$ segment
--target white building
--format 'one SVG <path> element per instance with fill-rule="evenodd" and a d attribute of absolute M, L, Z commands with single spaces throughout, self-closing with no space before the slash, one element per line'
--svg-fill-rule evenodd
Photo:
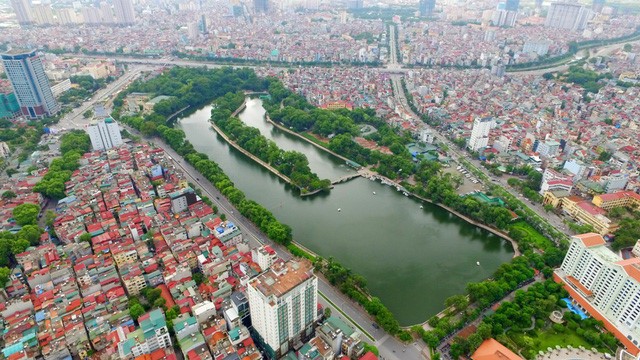
<path fill-rule="evenodd" d="M 314 324 L 317 318 L 317 278 L 313 273 L 313 266 L 308 260 L 291 260 L 285 263 L 281 258 L 266 272 L 251 280 L 247 288 L 252 324 L 271 352 L 270 357 L 278 357 L 288 352 L 297 341 L 304 343 L 312 336 Z"/>
<path fill-rule="evenodd" d="M 574 300 L 595 318 L 604 322 L 605 327 L 614 334 L 631 353 L 636 354 L 640 352 L 639 344 L 640 336 L 640 258 L 633 258 L 625 260 L 605 246 L 605 241 L 599 234 L 590 233 L 573 236 L 570 247 L 560 268 L 555 271 L 556 279 L 562 281 Z"/>
<path fill-rule="evenodd" d="M 629 175 L 622 173 L 611 174 L 606 177 L 604 187 L 606 193 L 611 193 L 619 191 L 625 189 L 629 179 Z"/>
<path fill-rule="evenodd" d="M 271 266 L 278 258 L 277 254 L 271 247 L 267 246 L 260 246 L 262 247 L 252 249 L 252 260 L 257 264 L 258 264 L 261 270 L 264 271 L 271 267 Z"/>
<path fill-rule="evenodd" d="M 577 181 L 584 177 L 585 173 L 586 175 L 587 170 L 586 166 L 581 162 L 577 160 L 567 160 L 562 168 L 565 169 L 573 174 L 574 174 L 574 180 Z"/>
<path fill-rule="evenodd" d="M 489 132 L 494 122 L 492 117 L 486 117 L 484 118 L 475 118 L 470 138 L 468 144 L 468 148 L 472 151 L 477 151 L 486 148 L 488 144 L 488 138 Z"/>
<path fill-rule="evenodd" d="M 89 134 L 93 149 L 96 150 L 107 150 L 119 146 L 123 143 L 119 127 L 116 121 L 109 117 L 103 120 L 93 121 L 86 129 L 87 133 Z"/>
<path fill-rule="evenodd" d="M 548 141 L 540 142 L 538 146 L 537 151 L 541 157 L 555 157 L 558 152 L 559 146 L 560 148 L 560 143 L 556 141 L 552 140 L 546 140 Z"/>
<path fill-rule="evenodd" d="M 592 11 L 586 7 L 578 3 L 561 1 L 557 2 L 551 3 L 545 22 L 546 27 L 570 30 L 572 31 L 583 30 L 586 26 L 587 21 L 590 19 Z"/>
<path fill-rule="evenodd" d="M 544 192 L 549 191 L 562 190 L 570 192 L 573 186 L 573 182 L 571 176 L 566 175 L 558 172 L 550 168 L 546 168 L 543 173 L 543 176 L 541 182 L 541 187 L 540 194 L 544 194 Z"/>

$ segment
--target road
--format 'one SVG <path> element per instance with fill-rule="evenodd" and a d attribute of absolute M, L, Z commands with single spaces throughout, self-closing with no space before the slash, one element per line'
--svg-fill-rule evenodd
<path fill-rule="evenodd" d="M 82 128 L 89 123 L 84 119 L 82 115 L 86 110 L 93 109 L 95 104 L 109 99 L 133 81 L 144 71 L 148 71 L 154 68 L 147 65 L 145 66 L 133 66 L 119 78 L 110 83 L 104 88 L 97 91 L 91 98 L 80 106 L 64 116 L 57 125 L 60 128 L 72 129 L 77 128 Z"/>

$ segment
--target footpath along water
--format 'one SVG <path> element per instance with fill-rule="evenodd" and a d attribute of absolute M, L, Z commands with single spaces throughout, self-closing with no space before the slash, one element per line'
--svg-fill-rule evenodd
<path fill-rule="evenodd" d="M 209 120 L 211 107 L 207 106 L 177 123 L 197 150 L 207 154 L 220 165 L 238 188 L 250 198 L 264 205 L 280 220 L 293 228 L 294 239 L 325 258 L 332 257 L 354 272 L 364 276 L 373 295 L 379 297 L 403 325 L 419 324 L 443 309 L 443 300 L 452 295 L 463 293 L 467 283 L 488 278 L 499 265 L 510 260 L 514 253 L 509 243 L 468 223 L 434 205 L 419 202 L 404 196 L 394 188 L 361 178 L 337 186 L 327 194 L 301 198 L 275 176 L 230 146 L 210 128 Z M 334 157 L 315 147 L 274 128 L 263 120 L 264 111 L 259 100 L 250 100 L 240 117 L 245 123 L 259 128 L 262 134 L 275 141 L 282 149 L 302 151 L 309 159 L 311 168 L 322 178 L 336 179 L 352 172 Z"/>

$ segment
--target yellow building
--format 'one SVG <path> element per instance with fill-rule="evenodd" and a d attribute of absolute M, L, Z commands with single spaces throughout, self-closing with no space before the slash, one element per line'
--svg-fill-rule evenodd
<path fill-rule="evenodd" d="M 593 197 L 592 203 L 596 206 L 603 209 L 608 211 L 616 207 L 631 207 L 635 208 L 640 206 L 640 195 L 634 192 L 630 191 L 621 191 L 617 193 L 597 195 Z"/>
<path fill-rule="evenodd" d="M 562 208 L 566 213 L 579 222 L 590 225 L 594 228 L 594 232 L 604 235 L 615 232 L 618 228 L 618 224 L 611 221 L 606 215 L 606 211 L 579 197 L 572 196 L 562 199 Z"/>
<path fill-rule="evenodd" d="M 543 205 L 551 205 L 555 208 L 556 208 L 560 207 L 563 199 L 570 196 L 570 193 L 566 191 L 562 190 L 557 190 L 555 191 L 545 191 L 543 197 Z"/>
<path fill-rule="evenodd" d="M 112 255 L 118 267 L 120 267 L 125 264 L 130 263 L 136 262 L 138 259 L 136 249 L 132 246 L 126 246 L 128 247 L 118 249 L 114 249 L 114 251 L 112 251 Z"/>

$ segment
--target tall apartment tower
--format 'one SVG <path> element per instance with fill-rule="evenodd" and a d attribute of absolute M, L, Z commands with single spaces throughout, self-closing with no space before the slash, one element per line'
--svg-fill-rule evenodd
<path fill-rule="evenodd" d="M 633 354 L 639 354 L 640 346 L 640 258 L 633 257 L 625 260 L 608 248 L 602 236 L 594 233 L 589 233 L 573 236 L 565 258 L 560 268 L 555 270 L 554 279 L 563 285 L 575 302 L 593 317 L 603 322 L 605 327 Z"/>
<path fill-rule="evenodd" d="M 251 319 L 254 328 L 258 333 L 266 346 L 269 358 L 278 358 L 287 353 L 296 342 L 306 342 L 313 334 L 314 325 L 317 319 L 317 278 L 313 273 L 313 266 L 308 260 L 292 260 L 285 262 L 279 258 L 268 271 L 251 280 L 248 285 L 247 289 Z"/>
<path fill-rule="evenodd" d="M 506 0 L 505 5 L 505 10 L 508 11 L 518 11 L 519 7 L 520 0 Z"/>
<path fill-rule="evenodd" d="M 59 107 L 54 97 L 40 57 L 35 51 L 12 50 L 4 54 L 0 55 L 8 78 L 11 83 L 20 107 L 22 115 L 34 119 L 42 118 L 46 116 L 51 116 L 58 112 Z"/>
<path fill-rule="evenodd" d="M 116 121 L 109 117 L 106 119 L 92 122 L 86 129 L 91 141 L 94 150 L 107 150 L 119 146 L 123 143 L 119 127 Z"/>
<path fill-rule="evenodd" d="M 419 5 L 419 10 L 420 16 L 426 17 L 430 17 L 433 16 L 434 11 L 436 3 L 436 0 L 420 0 Z"/>
<path fill-rule="evenodd" d="M 484 148 L 488 145 L 488 138 L 489 132 L 493 124 L 493 118 L 489 117 L 475 119 L 470 138 L 467 147 L 472 151 L 477 151 Z"/>
<path fill-rule="evenodd" d="M 550 7 L 545 22 L 546 27 L 569 30 L 573 31 L 584 30 L 591 15 L 591 10 L 586 7 L 579 4 L 580 3 L 564 2 L 553 2 Z"/>
<path fill-rule="evenodd" d="M 11 5 L 16 15 L 18 23 L 21 25 L 28 25 L 32 23 L 33 19 L 31 9 L 31 5 L 30 0 L 11 0 Z"/>
<path fill-rule="evenodd" d="M 269 5 L 268 0 L 254 0 L 254 8 L 256 13 L 267 13 L 269 9 Z"/>
<path fill-rule="evenodd" d="M 135 20 L 135 13 L 133 5 L 132 0 L 113 0 L 114 10 L 115 16 L 115 20 L 117 24 L 126 25 L 130 25 L 134 24 Z"/>

